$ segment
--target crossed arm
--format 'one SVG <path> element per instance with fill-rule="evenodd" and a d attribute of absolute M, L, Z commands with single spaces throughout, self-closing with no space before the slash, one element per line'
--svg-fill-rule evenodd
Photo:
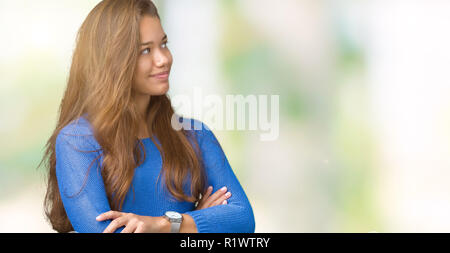
<path fill-rule="evenodd" d="M 95 164 L 88 170 L 98 153 L 83 153 L 76 150 L 92 150 L 99 147 L 94 138 L 79 137 L 61 132 L 56 139 L 56 173 L 62 200 L 69 220 L 77 232 L 127 232 L 131 231 L 136 232 L 165 232 L 170 231 L 170 224 L 164 217 L 139 216 L 134 214 L 111 211 L 104 185 L 99 168 L 99 164 Z M 238 232 L 253 233 L 255 228 L 255 223 L 252 209 L 243 189 L 231 168 L 220 145 L 212 132 L 202 122 L 203 130 L 198 132 L 199 144 L 203 154 L 203 160 L 209 183 L 215 190 L 227 185 L 228 191 L 233 192 L 233 197 L 226 196 L 225 192 L 217 191 L 209 197 L 206 196 L 212 193 L 206 193 L 195 210 L 183 213 L 183 221 L 179 232 L 219 233 L 224 232 Z M 97 220 L 96 216 L 106 213 Z M 81 192 L 78 191 L 84 186 Z M 224 199 L 228 203 L 223 203 Z"/>
<path fill-rule="evenodd" d="M 148 233 L 157 232 L 166 233 L 170 232 L 170 227 L 171 225 L 169 221 L 161 216 L 156 217 L 136 215 L 137 214 L 114 211 L 109 211 L 96 217 L 96 221 L 113 220 L 103 232 L 106 233 L 112 233 L 122 226 L 126 226 L 120 233 Z M 227 192 L 225 186 L 211 195 L 212 191 L 212 187 L 208 187 L 205 193 L 204 192 L 196 210 L 199 210 L 223 204 L 227 204 L 227 200 L 231 195 L 231 193 Z M 180 233 L 198 233 L 198 231 L 194 220 L 189 214 L 182 214 L 183 218 L 180 228 Z"/>

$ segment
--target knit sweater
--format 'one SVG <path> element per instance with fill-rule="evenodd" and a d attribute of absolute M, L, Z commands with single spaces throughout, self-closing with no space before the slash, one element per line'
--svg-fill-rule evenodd
<path fill-rule="evenodd" d="M 135 169 L 131 185 L 126 195 L 121 211 L 146 216 L 163 216 L 166 211 L 174 211 L 192 216 L 199 233 L 253 233 L 255 229 L 255 222 L 252 207 L 241 185 L 233 171 L 220 145 L 212 131 L 203 122 L 193 119 L 183 118 L 184 122 L 189 122 L 194 125 L 201 126 L 200 130 L 190 129 L 198 141 L 207 177 L 207 185 L 213 186 L 213 193 L 225 185 L 232 194 L 228 200 L 228 204 L 220 205 L 199 210 L 195 210 L 195 204 L 190 202 L 176 200 L 163 185 L 165 181 L 163 174 L 158 181 L 157 179 L 162 167 L 162 157 L 154 142 L 151 138 L 141 139 L 145 147 L 146 157 L 143 163 Z M 55 149 L 56 157 L 56 173 L 59 190 L 66 213 L 73 227 L 76 232 L 101 233 L 113 220 L 97 221 L 95 216 L 111 210 L 110 204 L 108 200 L 103 179 L 100 172 L 103 161 L 102 150 L 93 135 L 92 127 L 86 118 L 82 116 L 64 127 L 57 136 Z M 190 180 L 187 180 L 183 187 L 185 193 L 190 194 Z M 116 233 L 123 231 L 124 226 L 115 231 Z M 154 140 L 160 144 L 157 137 L 153 136 Z"/>

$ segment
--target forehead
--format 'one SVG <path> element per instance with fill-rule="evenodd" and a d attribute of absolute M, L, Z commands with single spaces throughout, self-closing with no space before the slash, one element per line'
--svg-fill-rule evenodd
<path fill-rule="evenodd" d="M 164 32 L 160 22 L 158 18 L 157 17 L 143 16 L 140 21 L 140 29 L 141 43 L 144 42 L 150 41 L 159 42 L 160 39 L 164 36 Z"/>

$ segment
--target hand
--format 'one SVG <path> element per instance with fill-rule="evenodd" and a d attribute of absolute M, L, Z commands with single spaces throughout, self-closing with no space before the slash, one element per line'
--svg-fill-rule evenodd
<path fill-rule="evenodd" d="M 164 225 L 165 219 L 162 217 L 142 216 L 131 213 L 120 212 L 118 211 L 108 211 L 96 217 L 96 221 L 101 221 L 110 219 L 114 219 L 102 233 L 113 233 L 117 229 L 123 226 L 126 226 L 120 233 L 152 233 L 161 232 Z"/>
<path fill-rule="evenodd" d="M 227 188 L 225 187 L 222 188 L 215 192 L 214 194 L 210 195 L 212 193 L 213 187 L 209 186 L 205 193 L 202 196 L 195 210 L 198 210 L 222 204 L 227 204 L 227 199 L 231 196 L 231 192 L 227 192 Z"/>

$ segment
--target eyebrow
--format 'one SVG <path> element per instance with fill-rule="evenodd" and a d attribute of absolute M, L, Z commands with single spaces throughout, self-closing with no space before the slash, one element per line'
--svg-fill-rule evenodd
<path fill-rule="evenodd" d="M 140 44 L 141 46 L 153 44 L 153 41 L 149 41 L 149 42 L 142 43 Z M 160 40 L 162 41 L 166 39 L 167 39 L 167 35 L 165 34 L 163 38 Z"/>

